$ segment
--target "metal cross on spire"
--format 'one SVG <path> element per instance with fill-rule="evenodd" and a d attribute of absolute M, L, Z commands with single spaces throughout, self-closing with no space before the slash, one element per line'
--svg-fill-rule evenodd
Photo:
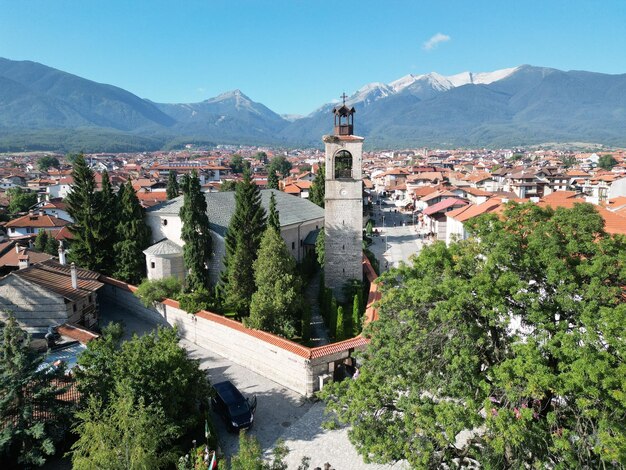
<path fill-rule="evenodd" d="M 340 99 L 341 97 L 343 101 L 343 105 L 345 105 L 346 99 L 348 97 L 345 93 L 345 92 L 341 95 Z"/>

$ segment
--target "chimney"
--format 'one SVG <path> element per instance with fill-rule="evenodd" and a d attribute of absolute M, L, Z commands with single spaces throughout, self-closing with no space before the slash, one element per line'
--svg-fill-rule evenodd
<path fill-rule="evenodd" d="M 21 248 L 19 244 L 16 243 L 15 246 L 16 253 L 19 255 L 20 251 L 20 247 Z"/>
<path fill-rule="evenodd" d="M 29 255 L 27 254 L 23 254 L 18 256 L 18 266 L 20 270 L 25 269 L 29 267 Z"/>
<path fill-rule="evenodd" d="M 40 216 L 44 216 L 45 214 L 45 212 L 43 208 L 40 208 L 38 214 Z"/>
<path fill-rule="evenodd" d="M 71 263 L 71 270 L 70 268 L 71 274 L 71 280 L 73 290 L 78 288 L 77 279 L 77 272 L 76 268 L 75 263 Z"/>
<path fill-rule="evenodd" d="M 65 252 L 62 239 L 61 241 L 60 239 L 59 244 L 58 254 L 59 258 L 59 263 L 62 265 L 66 265 L 66 259 Z"/>

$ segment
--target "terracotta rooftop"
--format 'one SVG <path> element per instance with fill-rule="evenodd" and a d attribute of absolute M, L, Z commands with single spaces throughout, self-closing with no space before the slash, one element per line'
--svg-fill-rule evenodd
<path fill-rule="evenodd" d="M 0 267 L 5 266 L 10 266 L 15 267 L 19 266 L 19 258 L 24 259 L 28 256 L 29 263 L 33 264 L 45 261 L 53 258 L 51 255 L 37 251 L 24 247 L 19 247 L 19 252 L 14 248 L 7 251 L 4 255 L 0 256 Z"/>
<path fill-rule="evenodd" d="M 70 224 L 70 222 L 64 219 L 58 218 L 58 217 L 45 214 L 41 215 L 38 213 L 32 213 L 7 222 L 5 227 L 10 228 L 24 228 L 28 227 L 39 228 L 55 228 L 64 226 Z"/>
<path fill-rule="evenodd" d="M 433 215 L 436 213 L 458 205 L 466 205 L 469 203 L 464 200 L 456 198 L 446 198 L 438 203 L 425 209 L 422 213 L 425 215 Z"/>
<path fill-rule="evenodd" d="M 50 259 L 46 261 L 32 265 L 24 269 L 12 272 L 10 275 L 17 276 L 25 280 L 38 285 L 43 288 L 58 294 L 71 301 L 77 301 L 89 295 L 104 285 L 98 281 L 100 274 L 80 268 L 76 268 L 78 281 L 76 290 L 72 287 L 70 269 L 70 265 L 62 265 L 56 261 Z"/>
<path fill-rule="evenodd" d="M 447 217 L 450 217 L 460 222 L 464 222 L 465 221 L 483 214 L 491 212 L 499 208 L 502 204 L 502 200 L 497 198 L 492 198 L 480 204 L 471 204 L 456 209 L 446 213 Z"/>

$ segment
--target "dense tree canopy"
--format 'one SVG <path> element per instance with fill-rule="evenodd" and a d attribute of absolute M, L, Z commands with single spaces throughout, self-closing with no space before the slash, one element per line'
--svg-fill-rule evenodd
<path fill-rule="evenodd" d="M 287 160 L 286 156 L 282 155 L 279 155 L 272 158 L 268 168 L 268 172 L 276 171 L 284 177 L 288 176 L 290 171 L 293 165 Z"/>
<path fill-rule="evenodd" d="M 323 396 L 341 420 L 352 424 L 351 440 L 366 458 L 380 462 L 407 459 L 416 468 L 455 468 L 479 461 L 483 468 L 623 468 L 626 464 L 626 305 L 622 296 L 626 280 L 626 240 L 621 236 L 610 236 L 604 231 L 602 218 L 591 205 L 581 204 L 571 209 L 545 209 L 532 205 L 510 204 L 501 218 L 491 214 L 477 219 L 469 227 L 474 238 L 448 246 L 440 242 L 424 249 L 411 265 L 391 270 L 382 277 L 382 298 L 379 309 L 380 320 L 371 324 L 366 333 L 372 340 L 362 359 L 359 378 L 324 388 Z"/>
<path fill-rule="evenodd" d="M 51 167 L 55 168 L 59 168 L 60 167 L 60 163 L 58 159 L 58 158 L 51 156 L 45 156 L 40 158 L 37 162 L 37 166 L 40 171 L 46 171 Z"/>
<path fill-rule="evenodd" d="M 17 464 L 21 468 L 43 465 L 47 457 L 55 453 L 55 446 L 65 433 L 71 410 L 71 404 L 61 399 L 67 388 L 64 384 L 64 368 L 51 369 L 41 365 L 44 358 L 29 347 L 29 337 L 19 326 L 14 316 L 9 314 L 6 324 L 0 330 L 0 419 L 3 423 L 0 427 L 0 462 L 9 467 Z"/>
<path fill-rule="evenodd" d="M 234 154 L 231 158 L 230 163 L 230 167 L 233 172 L 239 174 L 244 172 L 244 170 L 249 169 L 251 165 L 249 161 L 245 160 L 242 156 L 238 154 Z"/>
<path fill-rule="evenodd" d="M 10 188 L 6 191 L 6 195 L 9 201 L 9 204 L 6 210 L 11 214 L 15 214 L 19 212 L 24 212 L 37 203 L 37 195 L 35 192 L 19 187 L 13 187 L 15 188 Z"/>
<path fill-rule="evenodd" d="M 598 161 L 598 166 L 603 169 L 606 170 L 611 170 L 618 163 L 616 159 L 610 154 L 605 154 L 600 157 Z"/>

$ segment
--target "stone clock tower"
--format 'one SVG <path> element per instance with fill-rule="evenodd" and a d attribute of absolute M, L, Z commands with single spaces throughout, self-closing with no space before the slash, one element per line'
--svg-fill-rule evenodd
<path fill-rule="evenodd" d="M 343 105 L 334 109 L 334 133 L 323 137 L 325 147 L 325 285 L 332 289 L 336 298 L 343 300 L 343 287 L 346 282 L 355 279 L 361 282 L 363 276 L 362 257 L 363 205 L 362 200 L 362 147 L 364 138 L 353 135 L 353 120 L 355 109 L 346 107 L 344 94 Z"/>

